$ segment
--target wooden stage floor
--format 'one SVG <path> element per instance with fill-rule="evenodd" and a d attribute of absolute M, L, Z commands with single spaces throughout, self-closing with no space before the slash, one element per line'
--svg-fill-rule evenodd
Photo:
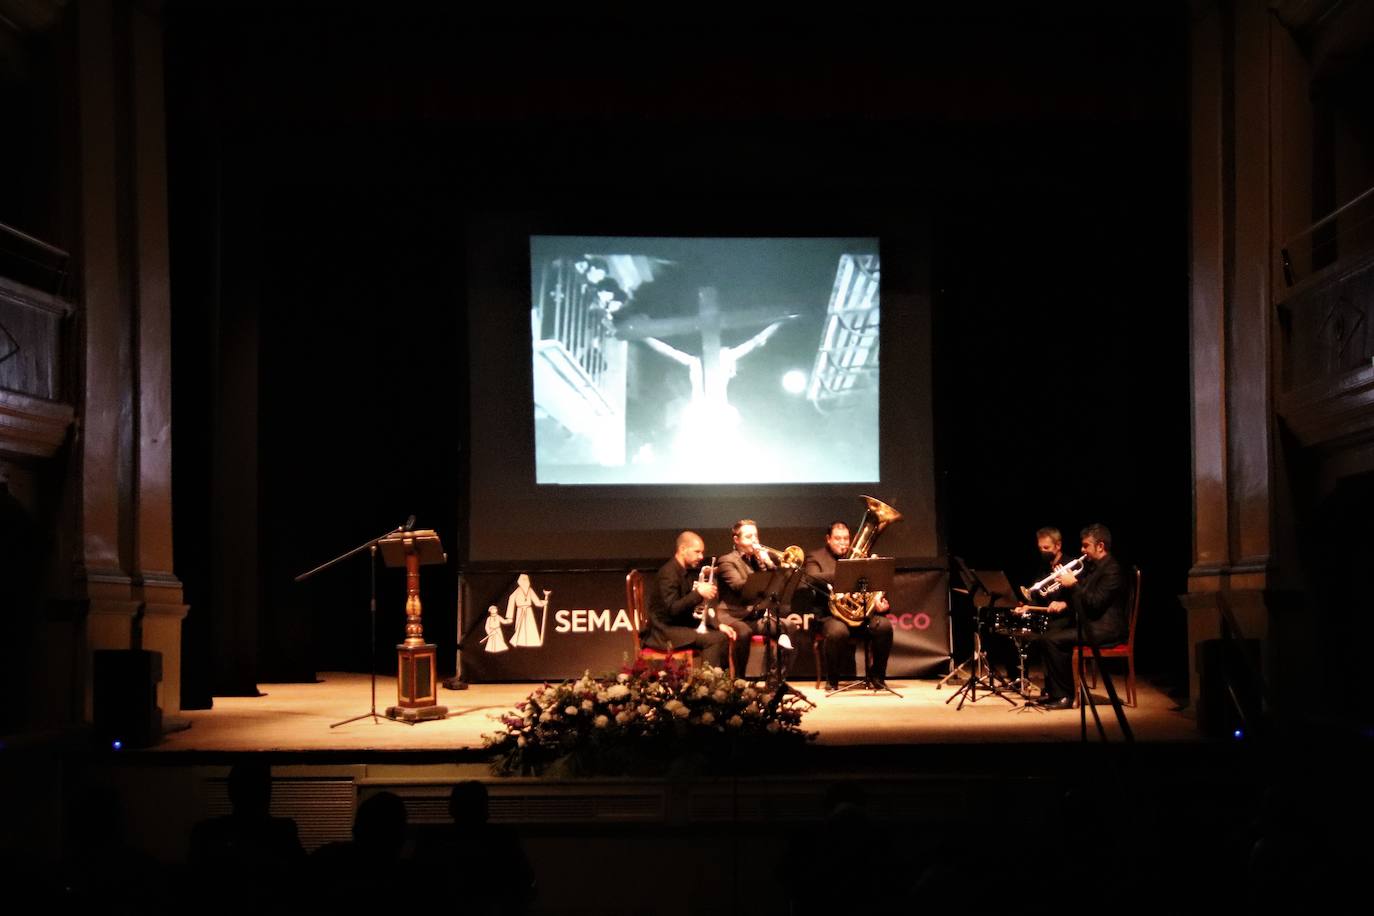
<path fill-rule="evenodd" d="M 497 730 L 497 717 L 530 693 L 535 684 L 476 684 L 461 692 L 440 688 L 439 703 L 449 709 L 447 718 L 407 724 L 385 718 L 385 710 L 396 702 L 395 678 L 378 677 L 376 684 L 378 719 L 372 719 L 370 678 L 367 674 L 323 673 L 317 683 L 260 684 L 260 697 L 216 697 L 213 709 L 183 712 L 191 728 L 169 733 L 151 750 L 225 752 L 258 751 L 297 752 L 370 750 L 412 752 L 481 749 L 483 734 Z M 937 688 L 937 680 L 897 680 L 888 682 L 902 697 L 856 690 L 828 697 L 809 682 L 793 681 L 817 706 L 806 713 L 802 726 L 818 733 L 817 745 L 830 746 L 1008 743 L 1014 744 L 1061 743 L 1080 741 L 1079 711 L 1045 711 L 1012 705 L 1000 698 L 980 692 L 977 703 L 946 702 L 959 687 L 952 684 Z M 1139 706 L 1125 710 L 1137 742 L 1167 743 L 1200 741 L 1195 719 L 1178 710 L 1173 700 L 1144 681 L 1138 682 Z M 1122 737 L 1100 684 L 1096 692 L 1109 741 Z M 330 725 L 361 715 L 361 719 L 334 727 Z M 1097 740 L 1089 715 L 1090 740 Z"/>

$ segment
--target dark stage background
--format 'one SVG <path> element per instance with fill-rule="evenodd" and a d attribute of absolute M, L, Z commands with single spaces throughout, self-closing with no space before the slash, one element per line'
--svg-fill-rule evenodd
<path fill-rule="evenodd" d="M 173 254 L 176 559 L 191 610 L 184 628 L 183 705 L 192 708 L 267 681 L 313 679 L 317 671 L 369 669 L 368 564 L 358 557 L 298 586 L 292 576 L 416 516 L 441 535 L 453 563 L 422 572 L 426 633 L 451 666 L 469 500 L 468 346 L 467 262 L 474 214 L 624 209 L 728 233 L 748 212 L 845 233 L 856 210 L 900 226 L 919 210 L 928 229 L 934 425 L 931 441 L 886 443 L 931 454 L 937 549 L 1027 581 L 1033 574 L 1035 528 L 1055 523 L 1075 542 L 1079 526 L 1101 520 L 1116 532 L 1118 554 L 1146 570 L 1139 647 L 1142 668 L 1186 682 L 1181 594 L 1190 560 L 1185 49 L 1182 11 L 1039 19 L 862 19 L 862 42 L 836 42 L 828 21 L 655 24 L 651 19 L 547 20 L 540 26 L 405 5 L 381 18 L 348 6 L 274 8 L 269 29 L 251 5 L 171 3 L 167 15 L 170 196 Z M 404 576 L 379 570 L 378 665 L 389 672 L 403 627 Z M 657 566 L 672 546 L 649 542 L 623 565 Z M 955 604 L 956 657 L 966 654 L 964 617 Z"/>

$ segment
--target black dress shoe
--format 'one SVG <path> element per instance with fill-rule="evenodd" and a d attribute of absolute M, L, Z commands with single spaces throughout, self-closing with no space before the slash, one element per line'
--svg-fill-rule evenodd
<path fill-rule="evenodd" d="M 1038 702 L 1039 706 L 1046 709 L 1072 709 L 1075 705 L 1072 697 L 1042 697 Z"/>
<path fill-rule="evenodd" d="M 826 688 L 827 692 L 833 692 L 838 691 L 840 686 L 838 682 L 832 681 L 827 681 Z"/>
<path fill-rule="evenodd" d="M 884 679 L 880 678 L 869 678 L 869 685 L 871 690 L 878 691 L 882 691 L 888 689 Z"/>

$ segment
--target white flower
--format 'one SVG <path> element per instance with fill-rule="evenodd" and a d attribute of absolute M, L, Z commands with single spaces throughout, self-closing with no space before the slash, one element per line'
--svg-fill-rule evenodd
<path fill-rule="evenodd" d="M 629 688 L 621 684 L 615 684 L 607 692 L 608 698 L 614 700 L 621 699 L 629 695 Z"/>
<path fill-rule="evenodd" d="M 627 723 L 633 719 L 634 714 L 627 710 L 617 713 L 616 718 L 616 723 L 623 725 Z"/>
<path fill-rule="evenodd" d="M 594 720 L 594 726 L 597 728 L 606 728 L 609 723 L 609 718 L 605 715 L 598 715 Z"/>
<path fill-rule="evenodd" d="M 724 703 L 728 697 L 728 693 L 723 689 L 717 689 L 712 694 L 712 699 L 718 703 Z"/>
<path fill-rule="evenodd" d="M 517 746 L 522 747 L 526 746 L 527 742 L 525 737 L 522 736 L 517 739 Z"/>
<path fill-rule="evenodd" d="M 748 688 L 743 691 L 741 696 L 744 701 L 752 701 L 757 697 L 757 693 L 753 688 Z"/>
<path fill-rule="evenodd" d="M 774 720 L 768 723 L 766 729 L 770 734 L 774 734 L 778 732 L 780 727 L 778 721 Z"/>
<path fill-rule="evenodd" d="M 590 712 L 595 707 L 591 699 L 586 699 L 582 701 L 581 706 L 582 709 Z"/>
<path fill-rule="evenodd" d="M 546 710 L 539 716 L 539 721 L 546 723 L 552 721 L 554 718 L 554 714 L 552 710 Z"/>
<path fill-rule="evenodd" d="M 608 702 L 609 698 L 608 692 L 604 691 L 599 691 L 596 696 L 597 702 L 604 703 Z"/>
<path fill-rule="evenodd" d="M 744 709 L 744 715 L 749 716 L 758 716 L 760 713 L 760 708 L 757 703 L 751 703 Z"/>
<path fill-rule="evenodd" d="M 709 725 L 715 721 L 715 715 L 709 710 L 702 713 L 700 720 L 702 724 Z"/>
<path fill-rule="evenodd" d="M 747 682 L 742 679 L 736 679 L 734 683 L 735 688 L 742 690 L 748 686 Z"/>
<path fill-rule="evenodd" d="M 621 684 L 625 684 L 629 679 L 629 674 L 622 672 L 617 677 L 617 681 Z"/>
<path fill-rule="evenodd" d="M 725 723 L 732 728 L 738 728 L 742 726 L 744 720 L 738 715 L 734 715 Z"/>
<path fill-rule="evenodd" d="M 642 716 L 646 716 L 650 711 L 650 707 L 644 704 L 639 704 L 636 708 L 637 713 Z"/>
<path fill-rule="evenodd" d="M 577 715 L 578 711 L 577 707 L 570 705 L 565 708 L 564 713 L 569 716 L 573 716 Z"/>
<path fill-rule="evenodd" d="M 696 699 L 702 699 L 709 695 L 710 691 L 709 688 L 703 685 L 696 688 L 694 695 Z"/>

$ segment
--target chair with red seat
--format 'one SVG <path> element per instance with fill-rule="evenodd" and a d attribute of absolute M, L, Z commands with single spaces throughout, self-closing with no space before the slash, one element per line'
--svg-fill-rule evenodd
<path fill-rule="evenodd" d="M 1125 642 L 1112 646 L 1099 648 L 1098 652 L 1101 658 L 1123 658 L 1127 660 L 1126 704 L 1134 708 L 1137 704 L 1135 659 L 1134 654 L 1134 644 L 1140 603 L 1141 573 L 1140 568 L 1134 567 L 1134 586 L 1128 620 L 1128 635 Z M 1074 696 L 1076 701 L 1082 696 L 1080 687 L 1079 674 L 1080 654 L 1085 653 L 1083 658 L 1089 662 L 1092 658 L 1091 648 L 1084 645 L 1075 645 L 1072 652 L 1071 663 L 1074 676 Z M 1095 665 L 1090 688 L 1095 690 L 1097 681 L 1097 673 Z"/>
<path fill-rule="evenodd" d="M 639 629 L 649 617 L 649 607 L 644 600 L 644 574 L 637 570 L 631 570 L 625 577 L 625 605 L 628 609 L 632 625 L 630 631 L 635 639 L 635 659 L 643 659 L 650 662 L 665 662 L 674 659 L 687 659 L 688 670 L 693 666 L 698 653 L 691 648 L 675 648 L 675 650 L 665 650 L 644 644 L 639 638 Z"/>
<path fill-rule="evenodd" d="M 694 664 L 695 652 L 691 647 L 666 650 L 643 645 L 640 633 L 643 622 L 648 620 L 644 576 L 640 570 L 634 569 L 626 575 L 626 603 L 632 619 L 632 632 L 636 659 L 662 662 L 684 657 L 690 669 Z"/>

